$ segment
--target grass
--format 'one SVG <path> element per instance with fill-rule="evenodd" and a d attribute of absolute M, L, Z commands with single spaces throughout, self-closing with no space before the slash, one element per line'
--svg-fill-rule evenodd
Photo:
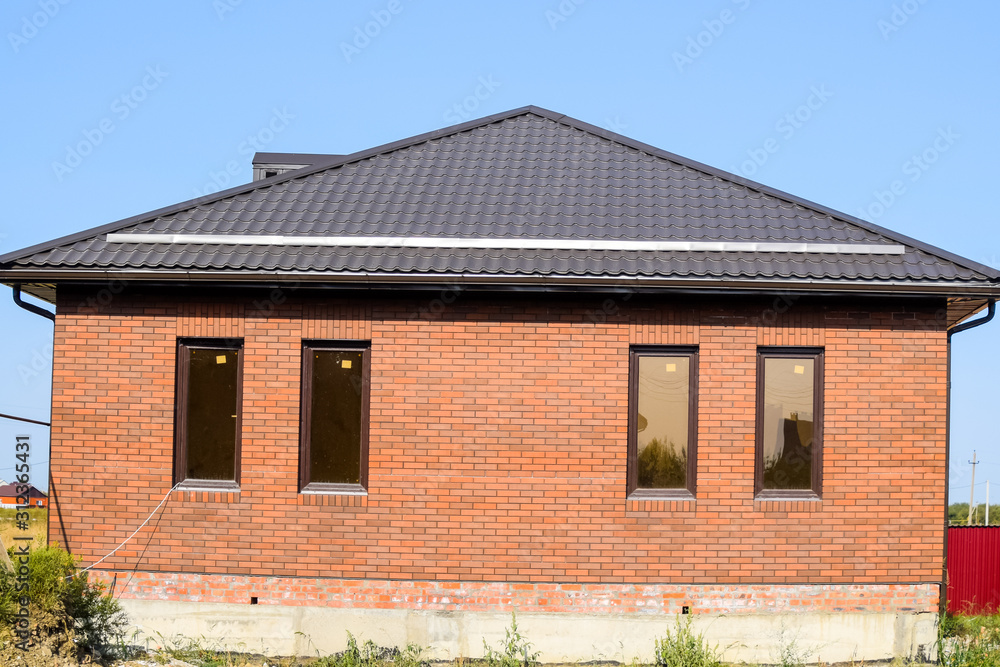
<path fill-rule="evenodd" d="M 89 583 L 86 573 L 78 573 L 73 555 L 57 547 L 44 547 L 31 550 L 26 563 L 18 565 L 27 570 L 27 589 L 11 570 L 0 569 L 0 660 L 8 664 L 20 649 L 18 644 L 69 659 L 73 657 L 113 655 L 123 644 L 122 637 L 127 626 L 127 618 L 116 600 L 107 595 L 103 585 Z M 27 637 L 14 634 L 15 627 L 28 628 Z M 16 619 L 23 610 L 28 610 L 30 622 Z"/>
<path fill-rule="evenodd" d="M 347 632 L 348 646 L 344 651 L 327 656 L 311 658 L 274 657 L 246 652 L 244 646 L 238 646 L 234 649 L 224 648 L 211 644 L 205 638 L 197 639 L 182 636 L 171 638 L 159 637 L 160 649 L 147 651 L 138 664 L 128 660 L 125 665 L 139 664 L 146 665 L 152 664 L 167 665 L 176 660 L 199 667 L 428 667 L 428 663 L 420 660 L 421 648 L 411 644 L 402 650 L 395 647 L 382 647 L 369 640 L 360 645 L 352 634 Z"/>
<path fill-rule="evenodd" d="M 403 649 L 379 646 L 370 640 L 361 643 L 347 632 L 347 648 L 342 652 L 312 658 L 267 656 L 250 652 L 242 645 L 232 648 L 184 637 L 169 639 L 160 636 L 159 649 L 143 651 L 120 643 L 120 651 L 109 650 L 108 640 L 97 639 L 89 643 L 102 646 L 104 658 L 109 658 L 111 653 L 130 653 L 131 657 L 123 661 L 102 663 L 122 667 L 166 665 L 179 660 L 196 667 L 429 667 L 430 663 L 421 657 L 422 649 L 412 644 Z M 939 648 L 940 664 L 946 667 L 1000 667 L 1000 614 L 989 616 L 969 616 L 949 615 L 941 618 Z M 634 660 L 628 667 L 754 667 L 744 662 L 736 663 L 723 662 L 721 648 L 707 642 L 703 634 L 693 630 L 691 616 L 678 616 L 663 636 L 654 639 L 653 663 Z M 492 647 L 484 641 L 482 658 L 461 658 L 435 663 L 454 667 L 539 667 L 539 655 L 518 624 L 513 613 L 505 638 Z M 790 638 L 783 634 L 779 639 L 780 649 L 767 664 L 785 667 L 797 667 L 810 662 L 811 655 L 797 644 L 797 635 Z M 90 605 L 87 617 L 97 617 L 114 609 L 102 610 L 99 589 L 82 596 L 83 602 Z M 49 565 L 39 562 L 39 570 L 52 570 L 60 577 L 46 576 L 47 580 L 58 581 L 73 562 L 54 557 Z M 916 667 L 923 664 L 896 658 L 889 667 Z M 872 663 L 858 660 L 841 667 L 873 667 Z M 77 623 L 75 630 L 78 640 L 87 636 L 88 630 Z M 106 637 L 120 632 L 121 626 L 115 625 Z M 49 595 L 41 589 L 35 589 L 45 599 Z"/>
<path fill-rule="evenodd" d="M 686 616 L 684 622 L 679 615 L 675 621 L 675 626 L 673 630 L 668 628 L 663 639 L 654 639 L 654 659 L 657 667 L 722 667 L 721 656 L 717 646 L 709 646 L 701 633 L 695 633 L 692 629 L 692 616 Z"/>
<path fill-rule="evenodd" d="M 136 651 L 144 657 L 140 664 L 147 665 L 151 663 L 164 666 L 179 661 L 199 667 L 257 667 L 265 664 L 269 667 L 298 667 L 301 663 L 299 659 L 293 658 L 278 659 L 251 653 L 241 645 L 234 649 L 230 649 L 211 644 L 204 638 L 197 639 L 180 636 L 168 639 L 160 635 L 160 649 L 153 651 Z M 131 660 L 124 664 L 132 664 Z"/>
<path fill-rule="evenodd" d="M 13 539 L 15 536 L 22 537 L 26 535 L 32 537 L 31 548 L 35 549 L 47 546 L 47 532 L 48 510 L 44 508 L 34 508 L 27 510 L 29 517 L 27 531 L 20 530 L 16 524 L 16 509 L 0 508 L 0 537 L 5 548 L 10 548 L 14 543 Z"/>
<path fill-rule="evenodd" d="M 506 634 L 505 638 L 496 649 L 489 647 L 484 638 L 483 644 L 485 653 L 483 660 L 487 667 L 531 667 L 538 664 L 539 652 L 531 652 L 532 643 L 521 634 L 516 621 L 516 615 L 512 612 L 511 627 L 506 629 Z"/>
<path fill-rule="evenodd" d="M 411 644 L 404 649 L 380 647 L 369 639 L 360 645 L 354 636 L 347 632 L 348 645 L 345 650 L 331 655 L 314 658 L 276 658 L 205 647 L 204 642 L 184 638 L 172 641 L 161 639 L 160 643 L 164 648 L 146 655 L 141 663 L 126 663 L 120 667 L 168 663 L 172 659 L 182 660 L 196 667 L 430 667 L 430 663 L 421 657 L 421 648 Z M 703 634 L 693 631 L 691 616 L 677 618 L 673 626 L 667 628 L 663 637 L 655 640 L 654 661 L 650 663 L 633 660 L 627 667 L 755 667 L 745 662 L 731 663 L 722 661 L 720 647 L 707 644 Z M 459 658 L 447 661 L 435 661 L 435 665 L 446 667 L 538 667 L 539 653 L 531 651 L 532 645 L 519 626 L 513 613 L 505 638 L 494 647 L 483 641 L 484 654 L 482 658 Z M 809 659 L 809 654 L 798 647 L 794 639 L 783 636 L 778 639 L 783 648 L 768 665 L 797 667 Z M 977 634 L 980 624 L 951 619 L 949 627 L 955 632 Z M 995 667 L 1000 664 L 995 658 L 985 662 L 947 662 L 948 667 Z M 886 667 L 920 667 L 924 664 L 898 659 Z M 872 663 L 853 661 L 836 667 L 875 667 Z M 612 664 L 604 660 L 578 664 Z M 995 617 L 989 622 L 1000 626 L 1000 617 Z M 820 667 L 827 667 L 826 663 L 818 663 Z"/>
<path fill-rule="evenodd" d="M 352 634 L 348 632 L 348 646 L 345 651 L 329 656 L 318 659 L 311 667 L 421 667 L 420 657 L 421 649 L 415 645 L 410 644 L 402 651 L 396 647 L 388 648 L 377 646 L 372 640 L 367 640 L 360 648 Z"/>
<path fill-rule="evenodd" d="M 946 667 L 996 667 L 1000 662 L 1000 615 L 946 615 L 941 620 L 941 638 L 939 642 L 939 652 L 940 664 Z"/>
<path fill-rule="evenodd" d="M 780 667 L 804 667 L 810 660 L 812 653 L 799 643 L 799 634 L 783 625 L 777 637 L 776 664 Z"/>

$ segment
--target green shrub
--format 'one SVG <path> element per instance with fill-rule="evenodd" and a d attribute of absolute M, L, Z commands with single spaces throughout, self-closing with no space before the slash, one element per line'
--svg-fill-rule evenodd
<path fill-rule="evenodd" d="M 984 616 L 944 615 L 940 623 L 941 635 L 938 646 L 940 664 L 946 667 L 995 667 L 1000 661 L 1000 615 Z"/>
<path fill-rule="evenodd" d="M 56 545 L 33 550 L 28 557 L 29 576 L 28 585 L 31 643 L 50 643 L 65 656 L 79 649 L 87 653 L 98 651 L 103 654 L 112 653 L 124 644 L 123 638 L 128 621 L 118 602 L 105 593 L 104 585 L 89 582 L 86 572 L 78 573 L 73 556 Z M 25 593 L 16 590 L 17 579 L 13 573 L 3 568 L 0 572 L 0 621 L 5 641 L 13 639 L 13 625 L 19 606 L 19 597 Z M 11 553 L 12 558 L 17 562 L 16 556 Z"/>
<path fill-rule="evenodd" d="M 813 651 L 809 650 L 799 643 L 799 630 L 790 630 L 783 622 L 775 638 L 777 646 L 776 658 L 778 667 L 804 667 L 813 658 Z"/>
<path fill-rule="evenodd" d="M 381 662 L 379 658 L 379 650 L 372 640 L 367 640 L 360 649 L 354 636 L 348 631 L 348 646 L 345 651 L 320 659 L 315 665 L 323 667 L 378 667 Z"/>
<path fill-rule="evenodd" d="M 488 667 L 530 667 L 538 664 L 539 652 L 529 652 L 533 644 L 520 634 L 516 621 L 516 615 L 512 611 L 512 620 L 511 627 L 506 629 L 506 637 L 500 645 L 498 651 L 492 648 L 483 640 L 485 653 L 484 660 Z"/>
<path fill-rule="evenodd" d="M 390 664 L 396 667 L 421 667 L 422 663 L 420 657 L 421 649 L 413 644 L 409 644 L 402 651 L 396 647 L 380 647 L 371 640 L 367 640 L 360 648 L 352 634 L 348 631 L 348 646 L 345 651 L 329 656 L 324 657 L 313 663 L 312 667 L 385 667 Z"/>
<path fill-rule="evenodd" d="M 722 667 L 721 656 L 717 646 L 710 646 L 706 643 L 703 633 L 695 633 L 692 628 L 692 616 L 685 616 L 683 622 L 679 615 L 675 621 L 675 626 L 674 630 L 668 629 L 664 638 L 655 640 L 655 664 L 659 667 Z"/>
<path fill-rule="evenodd" d="M 414 644 L 410 643 L 401 651 L 397 650 L 397 654 L 393 661 L 394 667 L 428 667 L 429 663 L 421 659 L 422 649 Z"/>

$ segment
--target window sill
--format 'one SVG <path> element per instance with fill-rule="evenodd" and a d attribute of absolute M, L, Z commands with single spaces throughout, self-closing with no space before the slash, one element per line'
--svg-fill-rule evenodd
<path fill-rule="evenodd" d="M 690 491 L 686 489 L 636 489 L 627 495 L 627 500 L 667 500 L 676 501 L 685 500 L 690 501 L 696 499 L 695 495 Z"/>
<path fill-rule="evenodd" d="M 822 500 L 820 496 L 814 492 L 809 490 L 766 490 L 758 493 L 753 500 L 758 501 L 792 501 L 799 502 L 803 501 L 818 502 Z"/>
<path fill-rule="evenodd" d="M 240 487 L 238 483 L 234 481 L 200 480 L 195 479 L 182 481 L 175 486 L 175 490 L 186 491 L 232 492 L 240 492 Z"/>
<path fill-rule="evenodd" d="M 323 483 L 310 483 L 299 492 L 303 494 L 319 494 L 342 495 L 367 496 L 367 490 L 361 484 L 345 484 Z"/>

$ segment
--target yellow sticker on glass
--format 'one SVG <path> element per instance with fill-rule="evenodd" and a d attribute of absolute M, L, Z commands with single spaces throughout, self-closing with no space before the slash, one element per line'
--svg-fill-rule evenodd
<path fill-rule="evenodd" d="M 217 355 L 216 358 L 216 363 L 219 364 L 223 364 L 227 363 L 227 357 L 224 355 Z"/>
<path fill-rule="evenodd" d="M 346 369 L 350 369 L 352 366 L 352 361 L 350 360 L 342 360 L 342 368 Z"/>
<path fill-rule="evenodd" d="M 805 368 L 803 365 L 795 365 L 794 368 L 794 373 L 797 374 L 804 374 Z"/>
<path fill-rule="evenodd" d="M 677 364 L 675 363 L 667 363 L 666 366 L 666 372 L 671 373 L 676 372 L 677 368 Z"/>

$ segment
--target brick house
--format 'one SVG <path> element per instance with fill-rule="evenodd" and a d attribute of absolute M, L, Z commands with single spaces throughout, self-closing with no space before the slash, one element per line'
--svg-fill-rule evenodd
<path fill-rule="evenodd" d="M 95 567 L 145 629 L 222 638 L 284 653 L 338 649 L 347 630 L 385 645 L 416 642 L 438 657 L 481 655 L 482 639 L 500 637 L 513 609 L 546 660 L 647 658 L 674 615 L 688 613 L 733 659 L 766 660 L 790 637 L 827 661 L 919 654 L 933 644 L 943 588 L 947 491 L 950 336 L 1000 293 L 1000 272 L 860 220 L 544 109 L 527 107 L 345 156 L 258 153 L 254 182 L 0 257 L 0 281 L 55 304 L 50 536 L 90 565 L 108 554 L 152 515 L 137 536 Z"/>
<path fill-rule="evenodd" d="M 47 507 L 48 499 L 47 495 L 30 484 L 27 485 L 28 488 L 27 493 L 18 494 L 18 485 L 4 483 L 0 485 L 0 508 L 14 508 L 26 504 L 33 508 L 43 508 Z"/>

